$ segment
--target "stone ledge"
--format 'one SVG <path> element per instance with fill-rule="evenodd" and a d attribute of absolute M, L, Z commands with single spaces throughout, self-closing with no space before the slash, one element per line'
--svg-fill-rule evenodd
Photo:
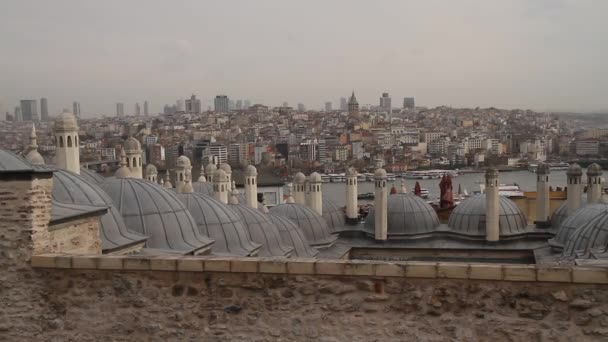
<path fill-rule="evenodd" d="M 608 269 L 595 267 L 501 264 L 493 264 L 433 262 L 384 262 L 380 261 L 289 258 L 251 258 L 204 256 L 152 256 L 124 255 L 87 255 L 41 254 L 32 256 L 30 265 L 35 268 L 120 270 L 137 271 L 204 272 L 315 275 L 366 277 L 390 277 L 460 279 L 500 281 L 608 284 Z"/>

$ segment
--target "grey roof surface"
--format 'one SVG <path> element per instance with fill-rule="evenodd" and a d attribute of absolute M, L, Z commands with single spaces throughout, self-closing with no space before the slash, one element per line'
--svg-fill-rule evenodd
<path fill-rule="evenodd" d="M 249 234 L 242 221 L 241 217 L 226 205 L 208 196 L 194 193 L 182 193 L 176 195 L 184 204 L 195 220 L 201 234 L 211 237 L 215 242 L 212 248 L 212 253 L 218 255 L 228 255 L 247 256 L 254 255 L 260 249 L 261 245 L 250 240 Z"/>
<path fill-rule="evenodd" d="M 74 219 L 91 215 L 101 215 L 107 213 L 108 207 L 83 205 L 75 204 L 63 203 L 52 200 L 51 217 L 50 224 L 56 224 Z"/>
<path fill-rule="evenodd" d="M 90 182 L 98 185 L 102 183 L 105 179 L 105 178 L 95 171 L 82 167 L 80 169 L 80 175 L 88 181 Z"/>
<path fill-rule="evenodd" d="M 6 150 L 0 149 L 0 173 L 49 173 L 55 170 L 54 168 L 44 165 L 34 165 L 29 162 L 22 157 L 12 152 Z"/>
<path fill-rule="evenodd" d="M 288 218 L 295 222 L 300 228 L 312 246 L 323 246 L 330 245 L 335 242 L 337 236 L 332 234 L 332 231 L 323 217 L 312 209 L 300 204 L 294 203 L 284 203 L 275 206 L 270 209 L 270 213 Z"/>
<path fill-rule="evenodd" d="M 100 235 L 102 239 L 102 251 L 109 252 L 143 242 L 147 237 L 127 229 L 127 228 L 120 213 L 114 205 L 112 200 L 99 186 L 88 181 L 81 176 L 65 170 L 57 170 L 53 175 L 53 180 L 52 199 L 57 202 L 71 204 L 94 206 L 108 208 L 108 212 L 101 217 L 101 230 Z"/>
<path fill-rule="evenodd" d="M 275 214 L 269 213 L 268 216 L 272 222 L 276 225 L 279 230 L 280 235 L 284 243 L 294 247 L 294 252 L 293 254 L 295 257 L 308 258 L 314 257 L 320 252 L 310 246 L 308 240 L 296 223 L 289 219 Z"/>
<path fill-rule="evenodd" d="M 389 195 L 387 200 L 388 218 L 387 226 L 388 232 L 388 237 L 395 237 L 429 233 L 434 231 L 440 224 L 438 217 L 434 209 L 422 199 L 415 195 L 407 193 L 400 193 Z M 369 232 L 373 232 L 375 227 L 375 213 L 372 209 L 366 219 L 365 229 Z"/>
<path fill-rule="evenodd" d="M 184 254 L 197 254 L 210 247 L 213 242 L 210 238 L 201 234 L 194 219 L 179 199 L 171 192 L 160 186 L 142 179 L 128 178 L 116 178 L 104 182 L 100 187 L 109 195 L 120 212 L 127 227 L 139 233 L 149 237 L 146 243 L 147 248 L 165 249 L 179 251 Z"/>
<path fill-rule="evenodd" d="M 322 216 L 325 220 L 333 232 L 340 231 L 345 225 L 345 211 L 334 202 L 324 197 L 322 201 Z"/>
<path fill-rule="evenodd" d="M 551 225 L 553 229 L 558 230 L 562 223 L 566 218 L 568 216 L 567 213 L 567 201 L 564 201 L 553 213 L 551 217 Z M 581 207 L 584 207 L 587 203 L 587 195 L 588 194 L 584 193 L 581 198 Z"/>
<path fill-rule="evenodd" d="M 281 238 L 278 228 L 273 224 L 268 216 L 257 209 L 253 209 L 241 204 L 232 204 L 228 206 L 237 213 L 242 219 L 252 241 L 262 245 L 258 254 L 258 255 L 263 257 L 268 256 L 290 256 L 294 248 L 285 244 Z"/>
<path fill-rule="evenodd" d="M 601 213 L 572 233 L 564 248 L 563 253 L 564 258 L 589 259 L 587 258 L 608 259 L 608 210 Z"/>
<path fill-rule="evenodd" d="M 457 206 L 449 217 L 448 225 L 452 231 L 466 235 L 481 236 L 485 236 L 486 232 L 486 194 L 477 194 L 467 199 Z M 499 196 L 499 209 L 500 207 L 499 228 L 500 236 L 505 236 L 522 233 L 526 230 L 527 224 L 526 217 L 516 204 L 505 196 Z"/>
<path fill-rule="evenodd" d="M 587 232 L 581 236 L 582 231 L 579 231 L 582 227 L 595 220 L 599 216 L 604 215 L 608 210 L 608 204 L 598 203 L 587 205 L 575 211 L 563 221 L 554 238 L 550 240 L 550 244 L 555 247 L 562 247 L 570 244 L 569 249 L 570 247 L 572 253 L 580 249 L 579 245 L 583 242 L 579 239 L 587 237 Z M 564 249 L 564 253 L 566 253 L 566 249 Z M 577 241 L 570 241 L 574 239 Z M 591 228 L 587 228 L 588 231 Z"/>
<path fill-rule="evenodd" d="M 192 182 L 193 190 L 196 193 L 205 194 L 203 195 L 213 196 L 214 193 L 213 188 L 213 184 L 210 182 L 201 182 L 195 181 L 197 182 Z"/>

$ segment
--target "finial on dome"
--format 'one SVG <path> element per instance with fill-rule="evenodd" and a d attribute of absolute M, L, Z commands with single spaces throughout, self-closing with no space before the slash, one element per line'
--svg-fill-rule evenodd
<path fill-rule="evenodd" d="M 194 192 L 191 180 L 188 178 L 187 178 L 182 188 L 182 193 L 192 193 Z"/>
<path fill-rule="evenodd" d="M 233 180 L 232 184 L 231 195 L 229 201 L 230 204 L 239 204 L 238 198 L 237 195 L 238 195 L 238 191 L 236 188 L 235 182 Z"/>
<path fill-rule="evenodd" d="M 402 179 L 400 183 L 400 187 L 399 192 L 400 193 L 404 194 L 407 193 L 407 189 L 405 183 L 406 182 Z"/>
<path fill-rule="evenodd" d="M 38 151 L 37 139 L 36 134 L 35 125 L 36 124 L 32 123 L 32 128 L 30 136 L 30 144 L 27 149 L 26 160 L 34 165 L 44 165 L 45 163 L 44 159 Z"/>
<path fill-rule="evenodd" d="M 293 195 L 293 184 L 288 184 L 287 196 L 286 203 L 291 203 L 289 204 L 295 203 L 295 201 Z"/>
<path fill-rule="evenodd" d="M 163 185 L 164 188 L 172 188 L 173 186 L 170 180 L 170 177 L 168 169 L 167 172 L 166 171 Z"/>
<path fill-rule="evenodd" d="M 163 178 L 159 178 L 159 183 L 162 187 L 163 186 L 164 182 Z"/>
<path fill-rule="evenodd" d="M 121 157 L 120 166 L 116 172 L 115 175 L 116 178 L 127 178 L 131 177 L 131 173 L 128 167 L 127 167 L 125 150 L 121 148 Z"/>

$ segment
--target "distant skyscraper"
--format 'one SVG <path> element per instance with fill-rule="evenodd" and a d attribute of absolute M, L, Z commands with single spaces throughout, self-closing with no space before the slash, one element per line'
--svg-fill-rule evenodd
<path fill-rule="evenodd" d="M 81 107 L 79 102 L 75 101 L 73 103 L 73 114 L 78 118 L 80 118 L 81 114 Z"/>
<path fill-rule="evenodd" d="M 192 94 L 189 100 L 188 98 L 185 103 L 186 107 L 185 111 L 189 113 L 201 113 L 201 102 L 199 98 L 198 100 L 194 94 Z"/>
<path fill-rule="evenodd" d="M 184 110 L 184 100 L 182 99 L 180 99 L 176 101 L 176 108 L 177 106 L 176 110 L 179 112 L 183 112 Z"/>
<path fill-rule="evenodd" d="M 325 103 L 325 111 L 332 111 L 332 102 L 329 102 L 329 101 Z"/>
<path fill-rule="evenodd" d="M 297 109 L 299 112 L 303 112 L 305 111 L 305 107 L 303 103 L 298 103 L 297 108 Z"/>
<path fill-rule="evenodd" d="M 47 121 L 49 120 L 48 109 L 48 103 L 46 98 L 41 98 L 40 101 L 40 116 L 42 121 Z"/>
<path fill-rule="evenodd" d="M 359 118 L 359 105 L 357 100 L 353 91 L 351 96 L 348 102 L 348 109 L 349 117 L 354 118 Z"/>
<path fill-rule="evenodd" d="M 391 98 L 390 98 L 388 93 L 384 92 L 386 93 L 382 93 L 382 97 L 380 97 L 380 107 L 389 112 L 390 112 L 391 108 Z"/>
<path fill-rule="evenodd" d="M 403 103 L 403 108 L 408 109 L 414 109 L 415 107 L 415 98 L 413 97 L 405 97 Z"/>
<path fill-rule="evenodd" d="M 340 100 L 340 110 L 346 111 L 348 109 L 347 100 L 345 97 L 341 97 Z"/>
<path fill-rule="evenodd" d="M 144 101 L 144 116 L 147 117 L 149 116 L 148 103 L 148 101 Z"/>
<path fill-rule="evenodd" d="M 229 108 L 229 100 L 227 96 L 225 95 L 218 95 L 215 97 L 214 104 L 214 111 L 222 113 L 223 112 L 228 112 Z"/>
<path fill-rule="evenodd" d="M 21 107 L 17 106 L 16 106 L 14 110 L 14 121 L 22 121 L 21 111 Z"/>
<path fill-rule="evenodd" d="M 116 116 L 119 117 L 123 117 L 124 115 L 124 103 L 116 103 Z"/>
<path fill-rule="evenodd" d="M 135 116 L 139 117 L 141 113 L 141 110 L 140 105 L 141 104 L 137 103 L 135 105 Z"/>
<path fill-rule="evenodd" d="M 21 120 L 24 121 L 37 121 L 38 119 L 38 114 L 37 101 L 35 100 L 21 100 L 20 103 Z"/>

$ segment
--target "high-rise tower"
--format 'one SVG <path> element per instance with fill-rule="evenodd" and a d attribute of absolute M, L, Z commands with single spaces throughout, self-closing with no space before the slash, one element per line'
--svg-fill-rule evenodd
<path fill-rule="evenodd" d="M 349 117 L 354 118 L 359 118 L 360 113 L 359 112 L 359 105 L 356 98 L 353 90 L 352 94 L 348 102 L 348 109 Z"/>

